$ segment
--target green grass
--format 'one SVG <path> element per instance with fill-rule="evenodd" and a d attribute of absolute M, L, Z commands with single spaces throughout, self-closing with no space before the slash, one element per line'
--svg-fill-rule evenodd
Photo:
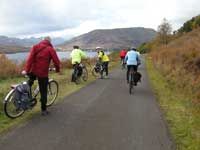
<path fill-rule="evenodd" d="M 81 84 L 77 85 L 75 83 L 71 83 L 71 74 L 72 70 L 70 69 L 65 69 L 61 71 L 62 72 L 58 74 L 56 73 L 51 73 L 49 77 L 55 79 L 59 84 L 59 94 L 57 99 L 56 102 L 62 101 L 66 96 L 76 91 L 90 83 L 96 79 L 91 75 L 91 66 L 89 66 L 86 64 L 89 74 L 89 78 L 87 82 L 82 81 Z M 11 119 L 7 117 L 4 113 L 3 109 L 3 105 L 0 105 L 0 134 L 1 134 L 17 126 L 22 125 L 30 119 L 36 114 L 40 112 L 40 103 L 38 103 L 38 104 L 33 110 L 26 112 L 23 116 L 16 119 Z M 0 80 L 0 99 L 3 101 L 4 98 L 10 89 L 10 85 L 14 83 L 21 83 L 21 82 L 26 80 L 26 79 L 21 77 L 17 77 L 15 78 L 11 78 L 3 80 Z M 117 58 L 115 61 L 111 61 L 111 62 L 109 65 L 110 70 L 120 65 L 120 64 Z M 35 81 L 35 85 L 37 82 L 38 81 Z"/>
<path fill-rule="evenodd" d="M 147 57 L 146 61 L 146 65 L 148 70 L 149 77 L 159 104 L 164 113 L 165 119 L 167 120 L 170 131 L 173 138 L 175 142 L 177 150 L 200 150 L 200 118 L 199 114 L 195 113 L 194 108 L 195 108 L 194 104 L 191 103 L 193 95 L 186 95 L 187 92 L 182 89 L 178 88 L 177 89 L 176 83 L 170 82 L 171 84 L 170 85 L 167 78 L 165 77 L 157 70 L 154 67 L 151 59 Z"/>

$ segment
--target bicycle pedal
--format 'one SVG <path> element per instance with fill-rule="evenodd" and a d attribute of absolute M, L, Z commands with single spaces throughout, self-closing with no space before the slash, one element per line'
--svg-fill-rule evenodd
<path fill-rule="evenodd" d="M 37 104 L 37 102 L 36 98 L 34 98 L 30 101 L 30 105 L 28 106 L 33 107 Z"/>

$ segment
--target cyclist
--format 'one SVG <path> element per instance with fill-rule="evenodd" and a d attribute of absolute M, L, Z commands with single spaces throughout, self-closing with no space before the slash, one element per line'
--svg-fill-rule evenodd
<path fill-rule="evenodd" d="M 105 78 L 108 78 L 108 69 L 109 61 L 110 61 L 108 56 L 104 53 L 103 48 L 99 47 L 96 47 L 96 48 L 98 55 L 98 59 L 100 62 L 100 64 L 101 62 L 104 69 L 103 71 L 104 71 L 105 69 L 106 74 Z M 102 75 L 104 73 L 102 71 Z M 100 77 L 103 78 L 102 76 Z"/>
<path fill-rule="evenodd" d="M 129 50 L 131 51 L 128 51 L 125 57 L 125 61 L 127 64 L 127 83 L 129 83 L 129 74 L 132 67 L 135 73 L 136 71 L 137 73 L 138 65 L 140 65 L 140 57 L 137 52 L 135 47 L 134 47 Z M 136 82 L 135 85 L 137 84 Z"/>
<path fill-rule="evenodd" d="M 41 107 L 42 115 L 47 115 L 48 113 L 46 106 L 47 100 L 47 93 L 48 79 L 48 75 L 49 67 L 51 60 L 53 60 L 55 68 L 56 68 L 56 72 L 59 72 L 60 70 L 60 61 L 51 43 L 51 38 L 47 36 L 40 42 L 32 47 L 26 62 L 25 70 L 22 71 L 23 76 L 24 75 L 28 74 L 30 79 L 29 79 L 28 83 L 31 87 L 33 84 L 37 77 L 37 79 L 39 84 L 39 88 L 41 97 L 40 102 L 41 100 Z"/>
<path fill-rule="evenodd" d="M 120 51 L 120 56 L 122 65 L 124 66 L 125 62 L 124 60 L 126 55 L 126 50 L 124 49 Z"/>
<path fill-rule="evenodd" d="M 75 45 L 74 47 L 73 45 L 73 49 L 70 55 L 71 60 L 74 70 L 77 64 L 78 66 L 78 76 L 81 76 L 82 74 L 82 67 L 79 66 L 81 62 L 81 59 L 86 59 L 87 57 L 87 56 L 80 48 L 79 50 L 79 46 Z M 73 71 L 72 76 L 72 77 L 71 81 L 74 82 L 74 75 L 75 71 Z"/>

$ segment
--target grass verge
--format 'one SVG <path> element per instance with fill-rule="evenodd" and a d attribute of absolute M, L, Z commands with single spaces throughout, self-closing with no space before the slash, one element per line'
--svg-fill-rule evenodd
<path fill-rule="evenodd" d="M 193 95 L 186 95 L 187 92 L 182 89 L 178 88 L 178 86 L 176 86 L 176 83 L 171 83 L 170 85 L 168 81 L 154 66 L 151 59 L 147 55 L 146 60 L 146 64 L 150 80 L 156 95 L 157 100 L 160 105 L 162 110 L 163 110 L 165 117 L 168 123 L 169 128 L 176 145 L 176 150 L 200 150 L 200 118 L 199 114 L 195 113 L 194 108 L 195 106 L 191 102 Z"/>

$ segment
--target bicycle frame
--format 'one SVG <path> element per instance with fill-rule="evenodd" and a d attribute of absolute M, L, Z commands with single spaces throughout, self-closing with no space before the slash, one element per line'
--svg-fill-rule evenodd
<path fill-rule="evenodd" d="M 34 98 L 36 98 L 38 95 L 40 91 L 39 90 L 39 85 L 37 85 L 36 88 L 35 88 L 33 93 L 35 94 L 31 96 Z M 53 81 L 53 79 L 49 79 L 48 84 L 52 81 Z M 32 93 L 31 92 L 31 94 L 32 94 Z"/>

